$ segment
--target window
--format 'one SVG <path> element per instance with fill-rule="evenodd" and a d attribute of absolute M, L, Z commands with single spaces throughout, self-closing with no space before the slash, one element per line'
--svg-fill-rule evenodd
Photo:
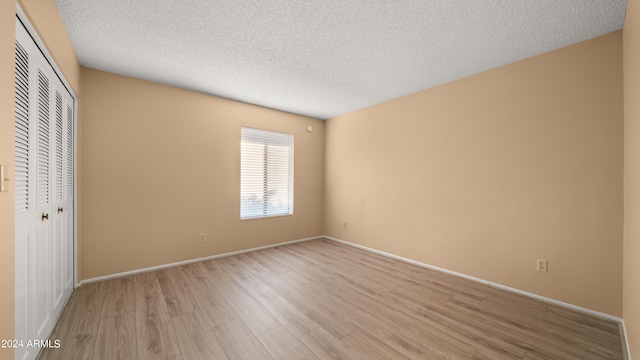
<path fill-rule="evenodd" d="M 241 132 L 241 186 L 240 215 L 241 219 L 248 219 L 275 216 L 293 215 L 293 135 L 242 127 Z"/>

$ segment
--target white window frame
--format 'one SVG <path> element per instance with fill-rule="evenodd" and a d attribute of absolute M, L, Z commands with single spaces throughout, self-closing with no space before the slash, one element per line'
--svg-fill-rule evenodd
<path fill-rule="evenodd" d="M 294 215 L 294 135 L 277 132 L 246 127 L 241 127 L 240 186 L 240 219 L 245 220 Z"/>

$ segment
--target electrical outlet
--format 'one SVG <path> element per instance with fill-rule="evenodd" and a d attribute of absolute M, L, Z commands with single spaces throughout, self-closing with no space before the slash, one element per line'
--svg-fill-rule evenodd
<path fill-rule="evenodd" d="M 339 228 L 342 229 L 347 229 L 347 222 L 339 222 Z"/>
<path fill-rule="evenodd" d="M 548 261 L 543 259 L 537 259 L 537 265 L 536 267 L 537 271 L 542 272 L 548 272 Z"/>
<path fill-rule="evenodd" d="M 346 220 L 343 224 L 343 228 L 346 229 L 347 229 L 348 225 L 347 227 L 347 223 Z"/>
<path fill-rule="evenodd" d="M 199 242 L 201 243 L 205 243 L 206 241 L 206 235 L 205 233 L 201 233 L 199 236 Z"/>

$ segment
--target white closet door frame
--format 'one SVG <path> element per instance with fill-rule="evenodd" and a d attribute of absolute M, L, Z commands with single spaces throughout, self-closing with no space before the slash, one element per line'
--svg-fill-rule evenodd
<path fill-rule="evenodd" d="M 36 44 L 42 51 L 45 57 L 66 89 L 71 94 L 73 101 L 73 167 L 73 206 L 74 210 L 73 215 L 73 278 L 74 288 L 80 286 L 77 275 L 77 218 L 78 214 L 77 197 L 77 134 L 77 129 L 78 99 L 77 95 L 64 76 L 62 71 L 51 57 L 48 49 L 40 38 L 34 27 L 32 26 L 25 13 L 16 1 L 16 16 L 21 21 L 25 28 Z"/>

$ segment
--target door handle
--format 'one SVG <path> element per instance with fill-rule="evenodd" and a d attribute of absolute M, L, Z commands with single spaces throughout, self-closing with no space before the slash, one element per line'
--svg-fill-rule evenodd
<path fill-rule="evenodd" d="M 43 222 L 46 220 L 48 220 L 49 216 L 49 214 L 45 214 L 43 211 L 41 218 Z"/>
<path fill-rule="evenodd" d="M 57 213 L 62 213 L 63 211 L 63 207 L 58 207 L 57 211 L 59 212 Z"/>

